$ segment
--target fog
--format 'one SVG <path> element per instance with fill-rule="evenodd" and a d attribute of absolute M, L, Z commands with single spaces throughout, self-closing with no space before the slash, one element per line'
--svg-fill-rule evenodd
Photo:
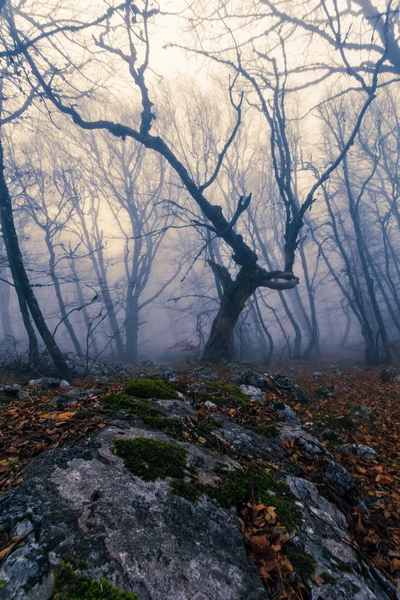
<path fill-rule="evenodd" d="M 26 1 L 1 2 L 1 137 L 0 218 L 0 356 L 3 363 L 26 361 L 40 371 L 40 354 L 48 352 L 62 375 L 67 352 L 111 362 L 215 362 L 326 358 L 379 364 L 399 360 L 400 351 L 400 128 L 398 9 L 387 3 L 306 1 L 300 6 L 290 0 L 275 6 L 268 1 L 118 2 L 79 3 Z"/>

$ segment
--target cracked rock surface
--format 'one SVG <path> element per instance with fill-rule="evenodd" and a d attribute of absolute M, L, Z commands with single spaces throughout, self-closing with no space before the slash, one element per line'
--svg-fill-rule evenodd
<path fill-rule="evenodd" d="M 25 544 L 11 553 L 0 568 L 0 578 L 6 582 L 0 588 L 0 599 L 5 600 L 48 600 L 52 595 L 55 567 L 65 558 L 71 555 L 87 562 L 89 575 L 97 578 L 104 577 L 122 589 L 137 593 L 142 600 L 262 600 L 268 597 L 255 568 L 247 558 L 235 511 L 222 509 L 215 501 L 205 498 L 194 504 L 170 493 L 167 481 L 146 482 L 130 474 L 124 467 L 121 459 L 111 452 L 111 443 L 117 437 L 147 437 L 176 443 L 162 433 L 139 428 L 121 428 L 113 426 L 72 445 L 66 445 L 41 456 L 27 468 L 24 482 L 0 502 L 0 519 L 3 526 L 10 529 L 14 535 L 24 535 Z M 224 456 L 194 446 L 189 461 L 205 474 L 218 462 L 224 462 Z M 190 452 L 190 444 L 182 444 Z"/>

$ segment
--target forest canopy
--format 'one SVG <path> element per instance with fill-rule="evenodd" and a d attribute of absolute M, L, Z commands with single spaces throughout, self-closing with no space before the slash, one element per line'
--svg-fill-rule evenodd
<path fill-rule="evenodd" d="M 1 1 L 1 39 L 0 256 L 1 348 L 6 361 L 26 353 L 27 360 L 38 366 L 44 348 L 64 378 L 70 376 L 65 352 L 97 360 L 107 358 L 134 364 L 145 359 L 200 359 L 206 363 L 253 358 L 267 363 L 277 357 L 304 358 L 341 351 L 350 356 L 364 356 L 368 364 L 388 363 L 399 355 L 400 312 L 399 213 L 399 88 L 400 62 L 398 6 L 392 2 L 306 0 L 302 3 L 228 0 L 89 2 Z"/>

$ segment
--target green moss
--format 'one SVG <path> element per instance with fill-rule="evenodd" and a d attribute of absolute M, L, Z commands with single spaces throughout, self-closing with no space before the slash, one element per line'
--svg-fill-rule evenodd
<path fill-rule="evenodd" d="M 347 572 L 348 573 L 352 572 L 353 568 L 347 563 L 343 561 L 336 557 L 335 558 L 333 562 L 337 567 L 337 568 L 343 572 Z"/>
<path fill-rule="evenodd" d="M 209 421 L 203 420 L 195 420 L 194 423 L 197 432 L 202 435 L 208 435 L 213 431 L 218 428 L 218 424 Z"/>
<path fill-rule="evenodd" d="M 338 584 L 338 580 L 329 573 L 327 572 L 322 572 L 320 575 L 320 576 L 323 580 L 324 584 L 329 585 L 335 586 Z"/>
<path fill-rule="evenodd" d="M 218 488 L 212 488 L 211 492 L 221 505 L 227 508 L 231 506 L 243 504 L 250 500 L 270 506 L 274 506 L 279 521 L 290 533 L 299 530 L 302 524 L 302 512 L 296 504 L 297 498 L 291 491 L 287 484 L 276 479 L 273 474 L 251 464 L 246 470 L 236 469 L 229 471 L 222 469 L 215 470 L 221 479 Z"/>
<path fill-rule="evenodd" d="M 155 380 L 148 378 L 137 378 L 129 381 L 125 386 L 125 390 L 128 395 L 140 398 L 169 399 L 175 399 L 179 398 L 177 390 L 172 384 L 159 380 Z"/>
<path fill-rule="evenodd" d="M 294 544 L 289 542 L 283 546 L 283 554 L 288 558 L 292 565 L 295 571 L 305 579 L 309 579 L 313 577 L 316 573 L 317 564 L 314 557 L 304 551 Z"/>
<path fill-rule="evenodd" d="M 202 495 L 209 495 L 210 486 L 202 484 L 195 479 L 190 480 L 192 481 L 187 481 L 183 479 L 173 479 L 170 483 L 170 492 L 175 495 L 180 496 L 184 498 L 193 503 L 197 502 Z"/>
<path fill-rule="evenodd" d="M 242 408 L 246 407 L 250 400 L 248 396 L 244 394 L 237 385 L 224 382 L 219 381 L 215 382 L 209 382 L 205 383 L 206 391 L 200 391 L 199 395 L 203 401 L 209 400 L 220 407 L 233 407 Z"/>
<path fill-rule="evenodd" d="M 130 472 L 146 481 L 154 481 L 158 478 L 164 479 L 168 477 L 183 479 L 187 473 L 186 461 L 187 451 L 179 445 L 140 437 L 133 439 L 116 439 L 113 444 L 116 454 L 122 458 L 125 466 Z"/>
<path fill-rule="evenodd" d="M 80 567 L 75 564 L 65 561 L 60 566 L 56 575 L 53 600 L 139 600 L 139 597 L 135 594 L 118 589 L 105 579 L 95 580 L 86 575 L 78 574 L 76 569 Z"/>
<path fill-rule="evenodd" d="M 143 402 L 135 400 L 123 393 L 114 394 L 106 396 L 100 401 L 103 407 L 116 412 L 121 409 L 133 416 L 142 420 L 145 424 L 165 432 L 174 436 L 179 436 L 182 432 L 182 426 L 180 421 L 175 419 L 167 419 L 158 408 L 147 402 Z"/>
<path fill-rule="evenodd" d="M 260 435 L 261 435 L 267 438 L 274 438 L 278 436 L 279 432 L 278 428 L 274 425 L 256 425 L 254 426 L 247 426 L 247 427 Z"/>

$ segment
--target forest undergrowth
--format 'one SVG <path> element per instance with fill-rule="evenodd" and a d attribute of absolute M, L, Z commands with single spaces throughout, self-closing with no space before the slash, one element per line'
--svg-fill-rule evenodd
<path fill-rule="evenodd" d="M 319 370 L 316 375 L 316 365 L 308 363 L 290 363 L 290 377 L 315 401 L 314 405 L 297 404 L 281 391 L 264 392 L 267 402 L 251 401 L 245 406 L 220 405 L 216 408 L 207 408 L 200 398 L 195 398 L 200 420 L 195 423 L 184 423 L 179 433 L 182 438 L 200 444 L 212 443 L 212 429 L 204 426 L 210 411 L 224 412 L 231 420 L 272 438 L 282 425 L 272 407 L 272 403 L 277 400 L 283 401 L 294 409 L 306 430 L 314 435 L 351 474 L 360 492 L 363 502 L 353 506 L 342 503 L 341 509 L 346 512 L 351 528 L 351 545 L 368 565 L 376 567 L 395 583 L 400 570 L 400 383 L 382 383 L 379 369 L 343 367 L 339 370 L 319 365 Z M 2 495 L 22 482 L 26 465 L 38 455 L 104 427 L 113 414 L 101 402 L 102 396 L 117 393 L 124 389 L 124 382 L 118 381 L 97 385 L 86 379 L 74 381 L 74 387 L 80 390 L 98 388 L 98 392 L 71 405 L 58 408 L 51 403 L 62 391 L 54 389 L 25 388 L 26 381 L 3 372 L 0 376 L 1 385 L 18 383 L 29 392 L 29 398 L 22 400 L 15 399 L 3 406 L 0 413 L 0 484 Z M 254 560 L 267 587 L 273 582 L 279 598 L 304 598 L 299 590 L 291 595 L 290 588 L 280 582 L 290 571 L 290 561 L 280 550 L 279 544 L 263 538 L 266 524 L 276 525 L 273 512 L 266 507 L 248 504 L 239 515 L 250 558 Z M 321 457 L 308 454 L 297 445 L 295 440 L 290 441 L 282 439 L 291 457 L 301 468 L 306 478 L 316 484 L 321 494 L 335 500 L 334 490 L 322 475 Z M 376 460 L 368 460 L 345 453 L 341 450 L 344 444 L 361 444 L 374 447 L 378 455 Z M 193 373 L 186 367 L 180 376 L 178 388 L 188 394 L 195 379 Z M 16 541 L 3 536 L 0 540 L 0 562 L 8 555 Z M 263 542 L 270 548 L 279 548 L 279 552 L 260 553 L 260 546 Z M 221 381 L 227 378 L 228 371 L 220 371 Z M 289 372 L 287 366 L 278 368 L 282 372 Z M 153 375 L 158 375 L 155 367 Z"/>

